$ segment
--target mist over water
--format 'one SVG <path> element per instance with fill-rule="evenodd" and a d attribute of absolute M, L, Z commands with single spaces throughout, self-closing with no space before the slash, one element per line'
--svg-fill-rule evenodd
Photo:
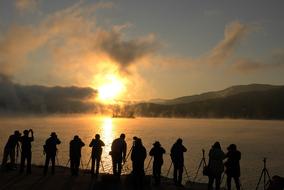
<path fill-rule="evenodd" d="M 66 166 L 69 158 L 69 143 L 75 134 L 79 135 L 86 145 L 82 150 L 82 160 L 85 168 L 90 158 L 91 148 L 87 147 L 96 134 L 99 133 L 106 146 L 103 151 L 102 159 L 105 172 L 111 172 L 111 157 L 109 156 L 110 146 L 113 140 L 119 137 L 120 133 L 125 133 L 128 147 L 128 151 L 131 149 L 133 135 L 142 138 L 143 143 L 149 153 L 155 140 L 159 140 L 168 153 L 164 157 L 165 162 L 162 169 L 162 174 L 165 176 L 171 162 L 169 154 L 172 144 L 180 137 L 184 140 L 184 144 L 188 150 L 185 154 L 185 165 L 192 180 L 195 175 L 198 165 L 202 156 L 202 147 L 206 152 L 206 160 L 208 160 L 208 152 L 212 144 L 216 141 L 220 141 L 224 153 L 228 145 L 232 143 L 237 144 L 238 148 L 242 153 L 241 166 L 241 181 L 244 188 L 247 189 L 255 188 L 258 179 L 263 165 L 262 161 L 263 157 L 268 157 L 267 166 L 271 176 L 276 175 L 284 176 L 284 166 L 283 162 L 284 158 L 284 141 L 283 137 L 284 131 L 284 121 L 235 120 L 223 119 L 176 119 L 154 118 L 139 118 L 131 119 L 98 117 L 90 115 L 64 115 L 66 116 L 30 117 L 9 117 L 0 119 L 0 157 L 2 160 L 3 149 L 10 134 L 17 130 L 21 131 L 31 128 L 34 130 L 35 140 L 32 144 L 32 163 L 42 165 L 44 161 L 43 150 L 43 145 L 51 132 L 55 131 L 62 143 L 58 147 L 59 151 L 58 156 L 59 165 Z M 127 173 L 131 171 L 131 163 L 130 157 L 123 171 Z M 207 182 L 207 178 L 199 174 L 198 179 L 200 181 Z M 147 156 L 145 163 L 146 168 L 151 156 Z M 150 175 L 152 165 L 151 164 L 147 171 Z M 188 179 L 184 171 L 184 180 Z M 169 176 L 172 177 L 172 170 Z M 226 184 L 224 179 L 223 184 Z"/>

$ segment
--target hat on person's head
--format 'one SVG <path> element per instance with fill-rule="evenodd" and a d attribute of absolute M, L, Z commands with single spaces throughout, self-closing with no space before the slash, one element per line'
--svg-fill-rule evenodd
<path fill-rule="evenodd" d="M 220 149 L 221 149 L 221 146 L 219 142 L 218 141 L 214 143 L 213 148 Z"/>
<path fill-rule="evenodd" d="M 22 134 L 17 130 L 15 132 L 14 130 L 14 134 L 17 136 L 20 136 Z"/>
<path fill-rule="evenodd" d="M 160 142 L 159 141 L 154 141 L 156 142 L 152 144 L 155 146 L 161 146 Z"/>
<path fill-rule="evenodd" d="M 52 137 L 56 137 L 57 136 L 55 132 L 52 132 L 50 136 Z"/>
<path fill-rule="evenodd" d="M 227 148 L 227 150 L 237 150 L 237 146 L 234 144 L 230 144 Z"/>
<path fill-rule="evenodd" d="M 78 134 L 77 136 L 76 134 L 74 137 L 74 140 L 78 140 L 79 138 Z"/>
<path fill-rule="evenodd" d="M 179 138 L 177 139 L 177 143 L 182 144 L 182 140 L 183 139 Z"/>
<path fill-rule="evenodd" d="M 29 133 L 29 131 L 28 130 L 24 130 L 23 133 L 23 134 L 28 135 Z"/>
<path fill-rule="evenodd" d="M 123 132 L 120 136 L 120 138 L 124 138 L 123 139 L 125 138 L 125 134 Z"/>

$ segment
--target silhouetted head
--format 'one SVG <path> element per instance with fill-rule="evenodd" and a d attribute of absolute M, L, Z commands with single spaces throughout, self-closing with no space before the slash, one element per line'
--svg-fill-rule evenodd
<path fill-rule="evenodd" d="M 77 135 L 75 135 L 74 138 L 74 140 L 79 140 L 79 136 Z"/>
<path fill-rule="evenodd" d="M 15 137 L 16 136 L 20 136 L 22 134 L 17 130 L 15 131 L 14 132 Z"/>
<path fill-rule="evenodd" d="M 153 143 L 153 146 L 156 147 L 160 147 L 161 145 L 159 141 L 155 141 L 155 143 Z"/>
<path fill-rule="evenodd" d="M 212 147 L 217 149 L 221 149 L 221 146 L 219 142 L 217 140 L 217 143 L 216 141 Z"/>
<path fill-rule="evenodd" d="M 183 142 L 181 138 L 177 139 L 176 143 L 178 144 L 182 144 L 182 142 Z"/>
<path fill-rule="evenodd" d="M 28 136 L 29 132 L 28 130 L 24 130 L 23 133 L 25 136 Z"/>
<path fill-rule="evenodd" d="M 50 136 L 53 137 L 57 137 L 56 133 L 54 132 L 52 132 Z"/>
<path fill-rule="evenodd" d="M 95 137 L 95 139 L 100 139 L 100 135 L 98 134 L 96 134 Z"/>
<path fill-rule="evenodd" d="M 237 146 L 234 144 L 230 144 L 228 148 L 227 146 L 227 150 L 229 151 L 233 151 L 237 150 Z"/>
<path fill-rule="evenodd" d="M 124 140 L 125 138 L 125 134 L 123 132 L 120 136 L 120 138 Z"/>
<path fill-rule="evenodd" d="M 142 146 L 142 140 L 139 138 L 137 138 L 135 142 L 135 146 Z"/>
<path fill-rule="evenodd" d="M 135 141 L 139 138 L 136 136 L 134 136 L 133 139 Z"/>

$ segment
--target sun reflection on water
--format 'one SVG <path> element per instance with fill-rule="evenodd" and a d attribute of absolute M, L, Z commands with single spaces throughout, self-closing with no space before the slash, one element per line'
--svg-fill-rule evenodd
<path fill-rule="evenodd" d="M 111 164 L 111 158 L 109 154 L 109 153 L 111 150 L 111 146 L 112 142 L 114 139 L 115 131 L 115 127 L 113 123 L 112 118 L 102 118 L 101 127 L 100 125 L 101 131 L 101 139 L 104 141 L 105 145 L 103 152 L 102 159 L 105 171 L 106 172 L 110 172 Z"/>

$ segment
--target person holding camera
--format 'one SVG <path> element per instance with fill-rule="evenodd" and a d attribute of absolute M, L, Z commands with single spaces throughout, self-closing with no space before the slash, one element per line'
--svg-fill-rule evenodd
<path fill-rule="evenodd" d="M 91 144 L 90 142 L 89 147 L 92 147 L 92 153 L 91 157 L 92 159 L 91 170 L 91 174 L 94 175 L 94 172 L 95 166 L 96 164 L 95 176 L 98 176 L 99 172 L 101 158 L 102 152 L 103 151 L 102 147 L 106 145 L 104 143 L 101 139 L 100 141 L 100 136 L 101 135 L 97 134 L 95 135 L 95 139 L 92 139 Z"/>
<path fill-rule="evenodd" d="M 174 168 L 174 183 L 178 186 L 182 186 L 182 179 L 184 164 L 184 152 L 188 151 L 187 150 L 185 146 L 181 143 L 183 142 L 181 138 L 178 138 L 176 142 L 172 147 L 171 149 L 171 153 L 170 154 L 171 158 Z"/>
<path fill-rule="evenodd" d="M 216 190 L 220 190 L 221 181 L 221 177 L 224 170 L 224 166 L 223 161 L 225 158 L 226 154 L 222 151 L 221 146 L 219 142 L 215 142 L 211 148 L 209 152 L 209 161 L 208 165 L 209 169 L 209 173 L 208 178 L 209 178 L 208 185 L 208 190 L 213 190 L 213 184 L 215 180 L 215 188 Z"/>
<path fill-rule="evenodd" d="M 15 133 L 11 135 L 10 135 L 8 140 L 5 146 L 3 156 L 2 165 L 2 169 L 12 168 L 13 170 L 15 166 L 15 150 L 17 147 L 17 154 L 18 156 L 19 143 L 18 143 L 21 136 L 21 133 L 17 130 L 13 132 Z M 9 166 L 8 168 L 7 160 L 8 162 L 8 157 L 10 158 L 10 167 Z"/>
<path fill-rule="evenodd" d="M 48 170 L 48 166 L 51 159 L 52 165 L 52 174 L 54 174 L 55 170 L 55 160 L 57 152 L 57 145 L 61 143 L 61 142 L 58 138 L 55 132 L 52 132 L 50 136 L 46 141 L 45 145 L 44 146 L 44 153 L 46 156 L 45 164 L 44 169 L 44 175 L 46 175 Z"/>
<path fill-rule="evenodd" d="M 31 146 L 31 142 L 35 141 L 34 140 L 33 130 L 31 129 L 27 130 L 24 130 L 23 133 L 24 134 L 21 138 L 20 136 L 21 148 L 22 148 L 21 155 L 20 172 L 21 173 L 23 173 L 25 165 L 25 160 L 27 160 L 27 171 L 26 169 L 27 174 L 31 174 L 31 161 L 32 155 Z M 31 134 L 31 136 L 28 135 Z"/>
<path fill-rule="evenodd" d="M 240 190 L 240 168 L 241 152 L 237 150 L 237 146 L 235 144 L 231 144 L 227 149 L 228 151 L 226 155 L 227 159 L 227 160 L 225 163 L 226 170 L 225 172 L 227 175 L 227 189 L 230 190 L 231 190 L 231 179 L 233 178 L 235 182 L 236 188 L 238 190 Z"/>
<path fill-rule="evenodd" d="M 122 168 L 122 162 L 124 162 L 126 161 L 126 157 L 127 145 L 125 141 L 125 134 L 122 133 L 119 138 L 116 139 L 112 142 L 110 156 L 111 154 L 112 159 L 113 169 L 113 174 L 118 177 L 120 177 Z"/>
<path fill-rule="evenodd" d="M 75 135 L 73 139 L 73 140 L 70 141 L 69 146 L 69 151 L 70 163 L 71 175 L 76 176 L 78 176 L 80 163 L 81 159 L 81 150 L 84 145 L 85 147 L 85 143 L 80 139 L 78 135 Z"/>

